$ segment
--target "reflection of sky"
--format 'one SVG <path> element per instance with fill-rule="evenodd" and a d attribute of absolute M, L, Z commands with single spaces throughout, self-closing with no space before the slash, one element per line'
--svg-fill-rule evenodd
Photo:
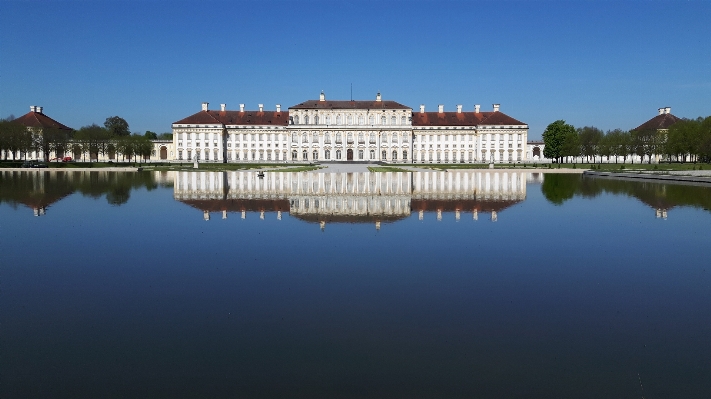
<path fill-rule="evenodd" d="M 574 198 L 557 207 L 546 201 L 538 189 L 529 189 L 526 200 L 509 208 L 497 223 L 445 215 L 445 223 L 413 215 L 377 232 L 371 224 L 331 224 L 324 232 L 295 218 L 231 218 L 204 222 L 190 207 L 173 200 L 173 189 L 132 190 L 130 202 L 120 207 L 75 194 L 59 202 L 43 218 L 30 217 L 24 209 L 0 205 L 0 249 L 3 254 L 1 311 L 3 324 L 0 396 L 32 396 L 42 387 L 61 393 L 56 396 L 166 392 L 171 396 L 247 396 L 251 392 L 282 398 L 296 391 L 308 396 L 337 396 L 349 393 L 386 397 L 401 393 L 413 396 L 514 396 L 571 397 L 583 392 L 593 397 L 638 395 L 637 373 L 641 373 L 647 396 L 668 397 L 683 391 L 687 397 L 701 397 L 711 389 L 708 374 L 711 280 L 706 262 L 710 215 L 700 210 L 679 207 L 668 221 L 655 219 L 647 206 L 632 198 L 603 194 L 593 199 Z"/>

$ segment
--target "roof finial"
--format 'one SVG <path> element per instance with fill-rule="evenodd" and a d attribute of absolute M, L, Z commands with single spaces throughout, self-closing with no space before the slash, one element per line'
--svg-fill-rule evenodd
<path fill-rule="evenodd" d="M 320 101 L 325 101 L 325 95 L 323 89 L 320 94 Z"/>

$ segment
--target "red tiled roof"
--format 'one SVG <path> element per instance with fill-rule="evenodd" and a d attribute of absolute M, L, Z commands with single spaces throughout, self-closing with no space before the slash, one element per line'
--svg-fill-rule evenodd
<path fill-rule="evenodd" d="M 281 125 L 286 126 L 288 123 L 288 117 L 289 113 L 286 111 L 279 112 L 273 111 L 223 111 L 210 110 L 199 112 L 176 122 L 173 124 L 212 124 L 235 125 Z"/>
<path fill-rule="evenodd" d="M 670 114 L 664 114 L 658 115 L 652 118 L 646 122 L 635 128 L 631 131 L 644 130 L 651 130 L 668 129 L 672 125 L 677 122 L 681 120 L 681 119 L 669 113 Z"/>
<path fill-rule="evenodd" d="M 43 114 L 33 111 L 31 111 L 26 114 L 12 121 L 27 127 L 38 128 L 54 128 L 62 130 L 74 130 L 71 128 L 66 126 Z"/>
<path fill-rule="evenodd" d="M 393 101 L 350 101 L 346 100 L 342 101 L 331 101 L 309 100 L 288 108 L 290 109 L 412 109 L 409 107 Z"/>
<path fill-rule="evenodd" d="M 473 112 L 445 112 L 441 113 L 437 112 L 412 112 L 412 122 L 413 126 L 468 126 L 491 125 L 524 125 L 524 123 L 512 118 L 507 115 L 497 111 L 498 112 L 481 112 L 477 113 Z"/>

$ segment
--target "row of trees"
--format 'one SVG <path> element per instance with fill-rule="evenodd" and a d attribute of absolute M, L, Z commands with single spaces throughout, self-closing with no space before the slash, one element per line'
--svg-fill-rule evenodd
<path fill-rule="evenodd" d="M 172 139 L 172 134 L 168 133 L 158 134 L 148 131 L 143 134 L 130 133 L 128 123 L 117 115 L 106 119 L 103 127 L 95 124 L 83 127 L 76 131 L 56 128 L 43 128 L 41 132 L 29 129 L 11 119 L 0 120 L 0 152 L 9 152 L 13 160 L 19 152 L 21 158 L 32 152 L 44 155 L 44 159 L 49 159 L 51 152 L 60 157 L 66 154 L 71 154 L 83 160 L 88 156 L 89 161 L 96 160 L 100 154 L 115 159 L 120 155 L 129 162 L 135 157 L 149 158 L 153 149 L 152 139 Z"/>
<path fill-rule="evenodd" d="M 550 124 L 543 133 L 544 149 L 544 156 L 558 162 L 569 162 L 581 158 L 587 162 L 610 161 L 613 156 L 616 163 L 620 157 L 624 163 L 628 157 L 634 162 L 634 156 L 638 156 L 642 160 L 651 163 L 654 156 L 659 156 L 664 160 L 672 162 L 711 162 L 711 116 L 705 118 L 683 119 L 670 126 L 667 131 L 654 129 L 625 131 L 617 129 L 604 132 L 598 128 L 588 126 L 577 129 L 563 120 L 559 120 Z"/>

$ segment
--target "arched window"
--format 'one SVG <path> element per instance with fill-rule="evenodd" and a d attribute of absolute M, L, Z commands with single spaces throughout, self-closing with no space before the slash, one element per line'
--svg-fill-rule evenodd
<path fill-rule="evenodd" d="M 319 139 L 319 136 L 317 132 L 313 132 L 312 137 L 312 143 L 318 143 Z"/>
<path fill-rule="evenodd" d="M 358 137 L 358 141 L 359 143 L 363 143 L 365 142 L 364 137 L 364 136 L 363 132 L 359 132 Z"/>
<path fill-rule="evenodd" d="M 317 125 L 319 124 L 319 117 L 320 116 L 316 115 L 314 117 L 314 124 Z"/>
<path fill-rule="evenodd" d="M 347 135 L 347 143 L 349 143 L 349 144 L 353 143 L 353 136 L 352 132 L 348 132 Z"/>
<path fill-rule="evenodd" d="M 382 160 L 386 160 L 387 156 L 387 151 L 383 150 L 381 156 L 382 154 Z"/>
<path fill-rule="evenodd" d="M 373 160 L 375 159 L 375 150 L 370 150 L 370 159 Z"/>
<path fill-rule="evenodd" d="M 339 132 L 337 133 L 336 134 L 336 143 L 338 144 L 342 143 L 342 134 L 343 133 Z"/>
<path fill-rule="evenodd" d="M 327 115 L 325 118 L 325 123 L 328 125 L 330 125 L 331 121 L 331 119 L 330 115 Z"/>
<path fill-rule="evenodd" d="M 370 135 L 370 143 L 374 144 L 375 142 L 376 144 L 376 136 L 374 132 L 371 132 Z"/>
<path fill-rule="evenodd" d="M 358 150 L 358 158 L 359 160 L 363 160 L 364 158 L 364 151 L 362 150 Z"/>
<path fill-rule="evenodd" d="M 309 123 L 309 117 L 310 116 L 306 115 L 304 117 L 304 124 L 308 125 Z"/>
<path fill-rule="evenodd" d="M 353 123 L 353 119 L 352 115 L 348 115 L 347 118 L 347 123 L 348 125 L 352 125 Z"/>
<path fill-rule="evenodd" d="M 386 117 L 384 116 L 382 116 L 381 119 L 381 123 L 382 125 L 386 125 L 387 121 Z"/>
<path fill-rule="evenodd" d="M 404 150 L 403 153 L 403 160 L 406 161 L 408 157 L 408 153 L 407 150 Z"/>
<path fill-rule="evenodd" d="M 397 160 L 397 151 L 393 151 L 392 154 L 392 158 L 393 162 L 395 160 Z"/>
<path fill-rule="evenodd" d="M 326 160 L 330 160 L 330 150 L 325 150 L 325 154 L 324 152 L 325 158 Z"/>
<path fill-rule="evenodd" d="M 375 122 L 374 116 L 371 115 L 369 118 L 369 124 L 373 125 Z"/>
<path fill-rule="evenodd" d="M 396 116 L 392 116 L 391 119 L 391 125 L 395 125 L 397 124 L 397 120 Z"/>
<path fill-rule="evenodd" d="M 299 124 L 299 116 L 297 115 L 296 114 L 293 118 L 293 123 L 295 124 Z"/>
<path fill-rule="evenodd" d="M 381 136 L 381 142 L 387 142 L 387 137 L 388 139 L 387 133 L 382 133 Z"/>
<path fill-rule="evenodd" d="M 317 160 L 318 158 L 318 151 L 314 150 L 312 154 L 312 160 Z"/>
<path fill-rule="evenodd" d="M 339 115 L 337 115 L 336 119 L 336 123 L 337 125 L 341 125 L 342 123 L 342 117 L 339 113 Z"/>
<path fill-rule="evenodd" d="M 401 125 L 405 125 L 406 123 L 406 118 L 407 117 L 403 116 L 401 118 Z"/>
<path fill-rule="evenodd" d="M 297 151 L 292 151 L 292 160 L 297 160 Z"/>
<path fill-rule="evenodd" d="M 398 137 L 396 133 L 393 133 L 392 136 L 392 141 L 393 143 L 397 143 L 398 139 Z"/>
<path fill-rule="evenodd" d="M 336 153 L 336 159 L 339 160 L 341 159 L 341 150 L 337 150 Z"/>
<path fill-rule="evenodd" d="M 331 142 L 330 137 L 330 133 L 328 132 L 327 131 L 324 135 L 324 143 L 326 144 L 330 144 Z"/>
<path fill-rule="evenodd" d="M 308 160 L 308 154 L 306 150 L 304 150 L 302 154 L 303 160 Z"/>
<path fill-rule="evenodd" d="M 358 125 L 363 125 L 364 123 L 364 118 L 362 115 L 358 117 Z"/>

